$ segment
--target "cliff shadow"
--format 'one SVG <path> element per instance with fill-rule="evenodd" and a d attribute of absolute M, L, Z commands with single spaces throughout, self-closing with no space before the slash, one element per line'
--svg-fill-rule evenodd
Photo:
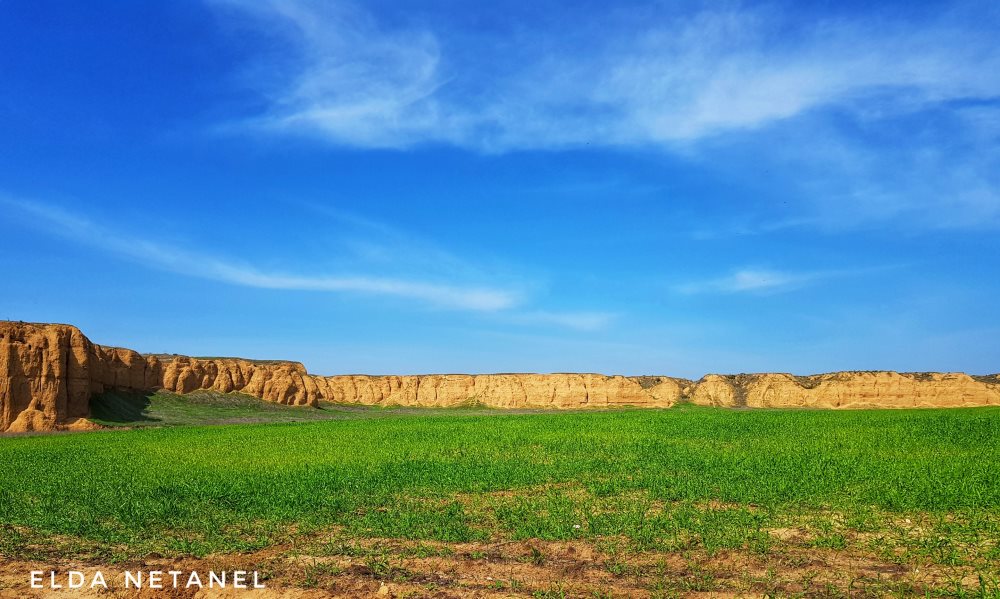
<path fill-rule="evenodd" d="M 152 417 L 148 413 L 151 403 L 153 392 L 133 391 L 107 391 L 92 396 L 90 402 L 90 419 L 103 423 L 122 425 L 141 423 L 160 422 L 159 418 Z"/>

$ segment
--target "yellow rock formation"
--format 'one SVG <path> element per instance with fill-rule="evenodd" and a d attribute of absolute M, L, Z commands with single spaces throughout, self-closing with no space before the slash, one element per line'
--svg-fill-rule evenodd
<path fill-rule="evenodd" d="M 798 377 L 788 374 L 708 375 L 697 383 L 690 398 L 693 404 L 730 407 L 879 408 L 950 407 L 966 407 L 990 405 L 1000 405 L 1000 380 L 995 376 L 975 378 L 962 373 L 903 373 L 881 371 L 877 372 L 842 372 Z"/>
<path fill-rule="evenodd" d="M 600 408 L 617 406 L 668 407 L 685 398 L 696 404 L 729 407 L 886 408 L 1000 405 L 1000 378 L 936 373 L 846 372 L 800 377 L 787 374 L 708 375 L 697 383 L 669 377 L 629 377 L 594 374 L 517 374 L 386 376 L 345 375 L 328 377 L 309 375 L 301 363 L 139 354 L 133 350 L 95 345 L 73 326 L 0 321 L 0 433 L 93 428 L 87 419 L 91 395 L 110 389 L 144 391 L 161 389 L 181 393 L 204 390 L 240 392 L 280 404 L 314 406 L 321 400 L 357 404 L 440 407 L 474 404 L 500 408 Z"/>
<path fill-rule="evenodd" d="M 497 408 L 580 408 L 625 405 L 668 407 L 680 399 L 680 386 L 676 380 L 665 377 L 653 386 L 646 388 L 635 378 L 594 374 L 491 374 L 483 375 L 362 376 L 358 375 L 312 377 L 324 398 L 340 403 L 436 407 L 448 407 L 474 403 Z"/>
<path fill-rule="evenodd" d="M 111 389 L 142 391 L 160 389 L 183 393 L 201 389 L 211 389 L 223 392 L 239 391 L 273 402 L 294 405 L 315 405 L 322 398 L 314 386 L 310 394 L 309 376 L 301 364 L 286 362 L 261 363 L 242 359 L 197 359 L 180 356 L 146 356 L 129 349 L 106 347 L 91 343 L 77 328 L 66 325 L 35 324 L 0 321 L 0 432 L 18 432 L 88 428 L 93 426 L 87 419 L 91 395 Z"/>

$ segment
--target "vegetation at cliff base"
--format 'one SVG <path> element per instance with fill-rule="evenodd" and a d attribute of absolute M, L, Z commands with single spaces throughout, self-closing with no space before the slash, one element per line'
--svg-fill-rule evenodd
<path fill-rule="evenodd" d="M 345 405 L 323 402 L 316 408 L 283 405 L 266 401 L 243 393 L 224 393 L 208 390 L 201 390 L 183 395 L 162 390 L 147 392 L 108 391 L 93 397 L 90 403 L 91 420 L 105 427 L 120 428 L 238 424 L 309 422 L 313 421 L 413 416 L 446 416 L 500 414 L 497 410 L 476 407 L 441 409 Z M 520 410 L 519 413 L 538 413 L 540 410 Z"/>
<path fill-rule="evenodd" d="M 104 560 L 129 559 L 147 554 L 194 555 L 256 549 L 334 534 L 343 539 L 401 539 L 449 542 L 485 542 L 529 539 L 607 543 L 633 551 L 768 553 L 790 543 L 827 550 L 864 551 L 897 564 L 927 563 L 966 568 L 994 581 L 1000 574 L 1000 408 L 894 411 L 725 410 L 682 406 L 667 410 L 627 410 L 579 413 L 447 415 L 368 418 L 360 410 L 348 418 L 312 422 L 138 429 L 0 439 L 0 555 L 76 554 Z"/>

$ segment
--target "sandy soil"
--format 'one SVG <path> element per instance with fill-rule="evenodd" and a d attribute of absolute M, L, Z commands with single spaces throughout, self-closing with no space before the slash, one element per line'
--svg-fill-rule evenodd
<path fill-rule="evenodd" d="M 763 555 L 744 551 L 661 553 L 624 553 L 607 546 L 597 547 L 585 542 L 552 542 L 530 541 L 484 544 L 417 543 L 392 540 L 375 540 L 346 545 L 342 549 L 310 551 L 287 546 L 247 555 L 217 555 L 204 558 L 165 559 L 152 556 L 143 561 L 109 565 L 88 562 L 0 560 L 0 597 L 172 597 L 197 598 L 430 597 L 434 598 L 495 597 L 720 597 L 780 595 L 828 596 L 832 595 L 875 596 L 886 594 L 923 594 L 923 589 L 961 586 L 978 590 L 978 577 L 968 569 L 928 565 L 901 565 L 850 552 L 820 549 L 785 548 Z M 123 574 L 125 570 L 181 570 L 183 580 L 190 571 L 258 570 L 267 588 L 262 590 L 204 589 L 125 590 Z M 66 571 L 81 570 L 88 584 L 97 570 L 102 571 L 110 588 L 72 591 L 28 588 L 31 570 L 54 571 L 64 586 Z M 794 531 L 772 531 L 776 537 L 794 535 Z"/>

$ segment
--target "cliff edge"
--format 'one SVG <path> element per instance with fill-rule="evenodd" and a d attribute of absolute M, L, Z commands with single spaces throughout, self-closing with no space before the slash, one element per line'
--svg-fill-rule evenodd
<path fill-rule="evenodd" d="M 0 321 L 0 432 L 19 432 L 89 428 L 94 426 L 85 418 L 89 415 L 89 402 L 92 395 L 111 389 L 141 391 L 162 389 L 180 393 L 209 389 L 225 392 L 238 391 L 269 401 L 292 405 L 316 405 L 322 396 L 310 391 L 306 380 L 311 378 L 301 364 L 290 362 L 257 362 L 248 360 L 224 358 L 200 359 L 177 356 L 144 355 L 129 349 L 101 346 L 93 343 L 76 327 L 58 324 L 42 324 Z"/>
<path fill-rule="evenodd" d="M 359 375 L 319 376 L 308 374 L 302 364 L 293 362 L 139 354 L 133 350 L 95 345 L 76 326 L 0 321 L 0 432 L 15 432 L 87 429 L 95 426 L 87 420 L 90 397 L 106 390 L 152 391 L 161 389 L 183 394 L 198 390 L 241 393 L 287 405 L 316 406 L 319 401 L 384 405 L 449 407 L 471 403 L 500 408 L 585 408 L 617 406 L 668 407 L 685 398 L 700 405 L 739 407 L 886 408 L 1000 405 L 1000 376 L 974 377 L 960 373 L 846 372 L 800 377 L 788 374 L 708 375 L 696 383 L 666 376 L 631 377 L 590 374 L 527 374 L 372 376 Z"/>

